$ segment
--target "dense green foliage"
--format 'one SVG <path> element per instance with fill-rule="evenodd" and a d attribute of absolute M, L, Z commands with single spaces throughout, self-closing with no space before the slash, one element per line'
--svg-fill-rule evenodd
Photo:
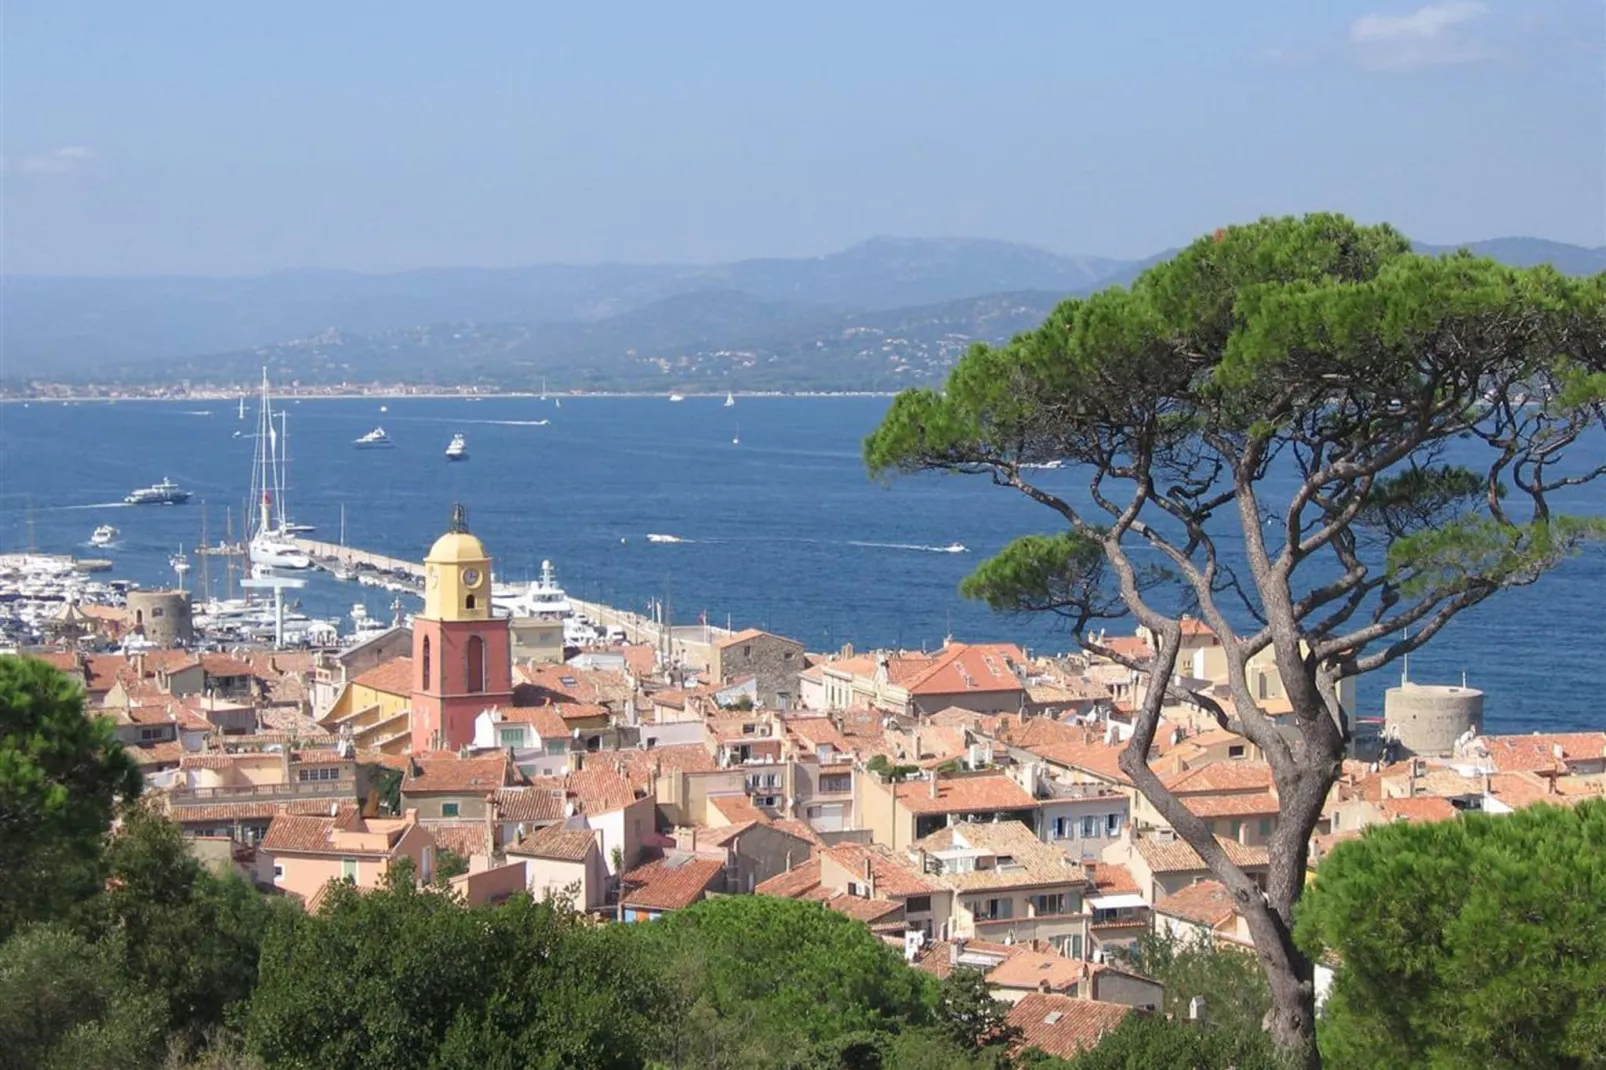
<path fill-rule="evenodd" d="M 1536 806 L 1505 817 L 1472 814 L 1450 822 L 1385 824 L 1337 847 L 1323 863 L 1301 910 L 1297 936 L 1312 954 L 1331 954 L 1340 961 L 1320 1037 L 1331 1066 L 1369 1070 L 1408 1065 L 1460 1070 L 1464 1068 L 1606 1067 L 1606 805 L 1595 801 L 1570 809 Z"/>
<path fill-rule="evenodd" d="M 1201 940 L 1183 940 L 1164 932 L 1145 932 L 1125 954 L 1141 972 L 1165 985 L 1165 1013 L 1180 1019 L 1188 1018 L 1191 999 L 1201 996 L 1206 1002 L 1206 1016 L 1213 1025 L 1241 1033 L 1259 1032 L 1271 1000 L 1265 976 L 1250 953 Z"/>
<path fill-rule="evenodd" d="M 141 786 L 138 770 L 117 742 L 110 719 L 85 717 L 82 689 L 50 665 L 35 659 L 0 655 L 0 940 L 25 921 L 50 918 L 58 902 L 76 900 L 92 892 L 101 878 L 100 844 L 110 825 L 117 799 L 138 796 Z"/>
<path fill-rule="evenodd" d="M 1260 1029 L 1247 1030 L 1213 1025 L 1203 1027 L 1153 1016 L 1130 1015 L 1119 1027 L 1104 1038 L 1097 1047 L 1058 1064 L 1065 1070 L 1214 1070 L 1286 1070 L 1287 1063 Z"/>

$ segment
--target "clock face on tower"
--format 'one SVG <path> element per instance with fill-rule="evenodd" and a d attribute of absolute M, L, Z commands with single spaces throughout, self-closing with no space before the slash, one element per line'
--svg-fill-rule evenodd
<path fill-rule="evenodd" d="M 472 568 L 468 568 L 463 571 L 462 576 L 463 583 L 468 587 L 473 588 L 479 585 L 481 578 L 481 573 L 476 569 Z"/>

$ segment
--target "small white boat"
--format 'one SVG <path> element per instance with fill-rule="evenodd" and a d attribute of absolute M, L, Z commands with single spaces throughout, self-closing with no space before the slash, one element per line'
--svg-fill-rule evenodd
<path fill-rule="evenodd" d="M 672 393 L 669 397 L 669 401 L 674 402 L 681 402 L 685 400 L 683 396 L 677 393 Z"/>
<path fill-rule="evenodd" d="M 732 441 L 733 445 L 740 445 L 739 425 L 738 423 Z"/>
<path fill-rule="evenodd" d="M 724 407 L 733 407 L 736 403 L 733 393 L 727 391 L 727 397 L 724 403 Z"/>
<path fill-rule="evenodd" d="M 657 533 L 649 533 L 647 536 L 648 541 L 655 543 L 679 543 L 684 540 L 674 535 Z"/>
<path fill-rule="evenodd" d="M 942 548 L 942 552 L 951 553 L 963 553 L 968 552 L 968 548 L 963 544 L 958 542 L 954 542 Z"/>
<path fill-rule="evenodd" d="M 91 546 L 104 547 L 111 545 L 121 533 L 118 528 L 108 524 L 102 524 L 95 529 L 89 541 Z"/>
<path fill-rule="evenodd" d="M 448 461 L 466 461 L 469 457 L 465 436 L 459 433 L 454 435 L 445 452 L 446 457 Z"/>
<path fill-rule="evenodd" d="M 393 448 L 394 444 L 383 427 L 377 427 L 354 441 L 354 446 L 359 449 L 384 449 Z"/>
<path fill-rule="evenodd" d="M 287 522 L 281 525 L 278 530 L 283 534 L 288 535 L 293 535 L 310 533 L 316 531 L 316 526 L 308 524 Z"/>

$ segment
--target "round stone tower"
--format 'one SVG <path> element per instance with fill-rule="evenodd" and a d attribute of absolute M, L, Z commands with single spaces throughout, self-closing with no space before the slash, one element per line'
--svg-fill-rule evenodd
<path fill-rule="evenodd" d="M 126 607 L 132 631 L 143 636 L 158 647 L 188 646 L 194 640 L 190 594 L 182 590 L 133 590 L 128 593 Z"/>
<path fill-rule="evenodd" d="M 1384 702 L 1385 734 L 1397 739 L 1402 750 L 1407 754 L 1425 756 L 1447 756 L 1453 753 L 1457 739 L 1470 729 L 1477 733 L 1483 731 L 1484 693 L 1480 690 L 1463 686 L 1427 685 L 1405 682 L 1386 691 Z"/>

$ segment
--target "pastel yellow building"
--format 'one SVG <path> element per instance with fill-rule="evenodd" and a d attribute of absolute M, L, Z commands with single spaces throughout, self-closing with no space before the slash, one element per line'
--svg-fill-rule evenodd
<path fill-rule="evenodd" d="M 325 714 L 320 723 L 333 732 L 348 727 L 356 746 L 363 748 L 375 747 L 385 753 L 399 754 L 407 752 L 410 743 L 411 697 L 413 662 L 410 657 L 398 657 L 374 667 L 351 680 L 342 688 L 329 712 Z"/>

